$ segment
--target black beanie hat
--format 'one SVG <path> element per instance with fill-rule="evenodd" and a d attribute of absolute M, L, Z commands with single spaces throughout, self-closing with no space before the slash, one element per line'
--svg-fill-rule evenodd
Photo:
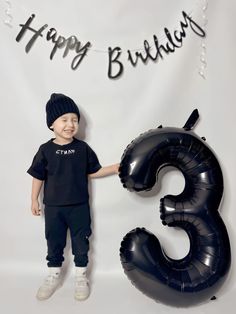
<path fill-rule="evenodd" d="M 50 130 L 52 130 L 50 128 L 56 119 L 64 114 L 69 113 L 73 113 L 77 114 L 78 118 L 79 121 L 80 117 L 80 113 L 78 108 L 74 101 L 69 97 L 65 95 L 57 93 L 53 93 L 48 101 L 46 105 L 46 115 L 47 125 Z"/>

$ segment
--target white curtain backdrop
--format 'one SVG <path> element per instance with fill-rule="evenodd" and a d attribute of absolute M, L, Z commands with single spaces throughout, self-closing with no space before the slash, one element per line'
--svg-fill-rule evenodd
<path fill-rule="evenodd" d="M 236 4 L 234 0 L 209 0 L 207 10 L 203 12 L 204 0 L 160 0 L 138 1 L 91 0 L 45 1 L 0 1 L 0 23 L 1 45 L 0 51 L 1 101 L 1 153 L 0 286 L 0 313 L 30 312 L 39 313 L 67 312 L 74 313 L 143 313 L 177 313 L 186 311 L 160 304 L 148 298 L 136 289 L 125 276 L 119 258 L 120 243 L 127 232 L 136 227 L 145 227 L 157 236 L 168 255 L 174 258 L 184 257 L 188 253 L 189 241 L 184 231 L 162 226 L 159 214 L 159 201 L 165 194 L 179 194 L 184 186 L 184 179 L 178 171 L 173 169 L 166 173 L 155 192 L 137 194 L 126 191 L 117 176 L 91 180 L 90 195 L 93 223 L 90 256 L 91 296 L 86 302 L 77 304 L 73 299 L 73 279 L 70 273 L 73 267 L 69 237 L 65 255 L 66 261 L 64 266 L 67 276 L 63 287 L 48 301 L 39 303 L 35 298 L 35 293 L 47 271 L 46 262 L 46 242 L 44 236 L 44 218 L 32 216 L 30 209 L 31 177 L 26 173 L 39 146 L 54 136 L 45 124 L 45 105 L 52 92 L 63 93 L 71 97 L 78 105 L 82 114 L 79 137 L 87 142 L 96 152 L 102 165 L 119 162 L 127 145 L 140 134 L 159 125 L 179 127 L 183 126 L 193 109 L 198 108 L 201 118 L 194 130 L 200 136 L 205 136 L 208 143 L 216 153 L 223 170 L 225 187 L 223 200 L 220 211 L 228 231 L 232 247 L 232 265 L 229 277 L 217 296 L 217 300 L 191 308 L 192 313 L 232 313 L 236 293 L 234 263 L 236 234 L 234 226 L 235 218 L 235 113 L 235 70 L 236 66 L 235 23 Z M 145 38 L 152 46 L 154 33 L 163 44 L 167 41 L 163 31 L 166 26 L 170 32 L 180 28 L 183 10 L 192 14 L 194 20 L 201 26 L 207 21 L 207 35 L 204 41 L 188 27 L 182 47 L 155 62 L 140 63 L 133 68 L 127 59 L 127 50 L 142 49 Z M 92 46 L 78 68 L 72 71 L 71 64 L 76 52 L 72 51 L 63 59 L 63 49 L 58 49 L 51 61 L 49 57 L 53 47 L 52 41 L 46 41 L 46 33 L 51 28 L 55 28 L 58 36 L 70 37 L 74 35 L 83 45 L 90 41 Z M 117 79 L 108 79 L 108 47 L 122 49 L 121 60 L 124 66 L 124 73 Z M 49 24 L 27 54 L 24 49 L 34 34 L 28 30 L 18 43 L 16 38 L 21 29 L 20 24 L 24 24 L 32 14 L 36 14 L 31 26 L 36 29 Z M 204 64 L 199 60 L 206 44 L 206 66 L 204 70 L 205 80 L 199 74 L 199 68 Z"/>

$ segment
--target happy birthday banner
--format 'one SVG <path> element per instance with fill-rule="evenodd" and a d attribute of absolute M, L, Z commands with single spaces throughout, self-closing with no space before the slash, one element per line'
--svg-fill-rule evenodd
<path fill-rule="evenodd" d="M 165 55 L 175 52 L 177 48 L 181 48 L 183 46 L 183 42 L 186 37 L 187 31 L 189 29 L 197 35 L 202 38 L 206 36 L 204 29 L 193 20 L 193 18 L 184 11 L 182 11 L 182 19 L 179 23 L 179 30 L 176 30 L 171 33 L 165 26 L 164 30 L 165 38 L 164 37 L 165 43 L 159 41 L 156 35 L 153 35 L 152 44 L 148 40 L 144 40 L 143 45 L 143 49 L 140 51 L 135 51 L 128 49 L 125 52 L 120 46 L 112 47 L 109 46 L 107 50 L 108 60 L 108 69 L 107 74 L 109 79 L 116 79 L 120 77 L 124 71 L 126 64 L 120 60 L 123 53 L 127 56 L 127 63 L 131 64 L 134 67 L 141 63 L 145 64 L 150 60 L 155 62 L 159 59 L 163 59 Z M 71 63 L 71 69 L 76 70 L 88 54 L 91 49 L 92 45 L 89 41 L 84 44 L 74 35 L 66 38 L 62 35 L 58 34 L 57 30 L 53 27 L 49 28 L 48 23 L 37 29 L 34 28 L 33 23 L 35 18 L 35 14 L 32 14 L 25 23 L 19 25 L 21 29 L 17 35 L 16 40 L 19 43 L 26 32 L 31 32 L 32 36 L 25 46 L 25 52 L 28 53 L 30 51 L 37 40 L 43 39 L 52 44 L 52 49 L 49 58 L 50 56 L 51 61 L 58 50 L 63 50 L 63 58 L 67 57 L 67 55 L 72 53 L 75 55 Z"/>

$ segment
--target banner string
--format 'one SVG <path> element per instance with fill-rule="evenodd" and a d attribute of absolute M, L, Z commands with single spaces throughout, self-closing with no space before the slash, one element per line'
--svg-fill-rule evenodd
<path fill-rule="evenodd" d="M 206 54 L 207 54 L 206 43 L 206 37 L 203 37 L 201 41 L 201 47 L 200 60 L 200 64 L 198 72 L 200 76 L 204 79 L 206 79 L 207 57 Z M 206 33 L 206 28 L 208 23 L 207 14 L 208 4 L 208 0 L 203 0 L 202 15 L 202 28 Z"/>
<path fill-rule="evenodd" d="M 7 25 L 9 27 L 13 27 L 12 23 L 13 19 L 13 17 L 11 13 L 12 6 L 10 1 L 9 0 L 5 0 L 6 9 L 5 10 L 5 16 L 3 21 L 5 25 Z"/>

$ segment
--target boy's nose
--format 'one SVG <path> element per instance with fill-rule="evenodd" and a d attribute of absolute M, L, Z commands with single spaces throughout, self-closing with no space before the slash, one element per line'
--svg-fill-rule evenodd
<path fill-rule="evenodd" d="M 68 121 L 68 126 L 73 127 L 73 121 L 68 120 L 67 123 Z"/>

